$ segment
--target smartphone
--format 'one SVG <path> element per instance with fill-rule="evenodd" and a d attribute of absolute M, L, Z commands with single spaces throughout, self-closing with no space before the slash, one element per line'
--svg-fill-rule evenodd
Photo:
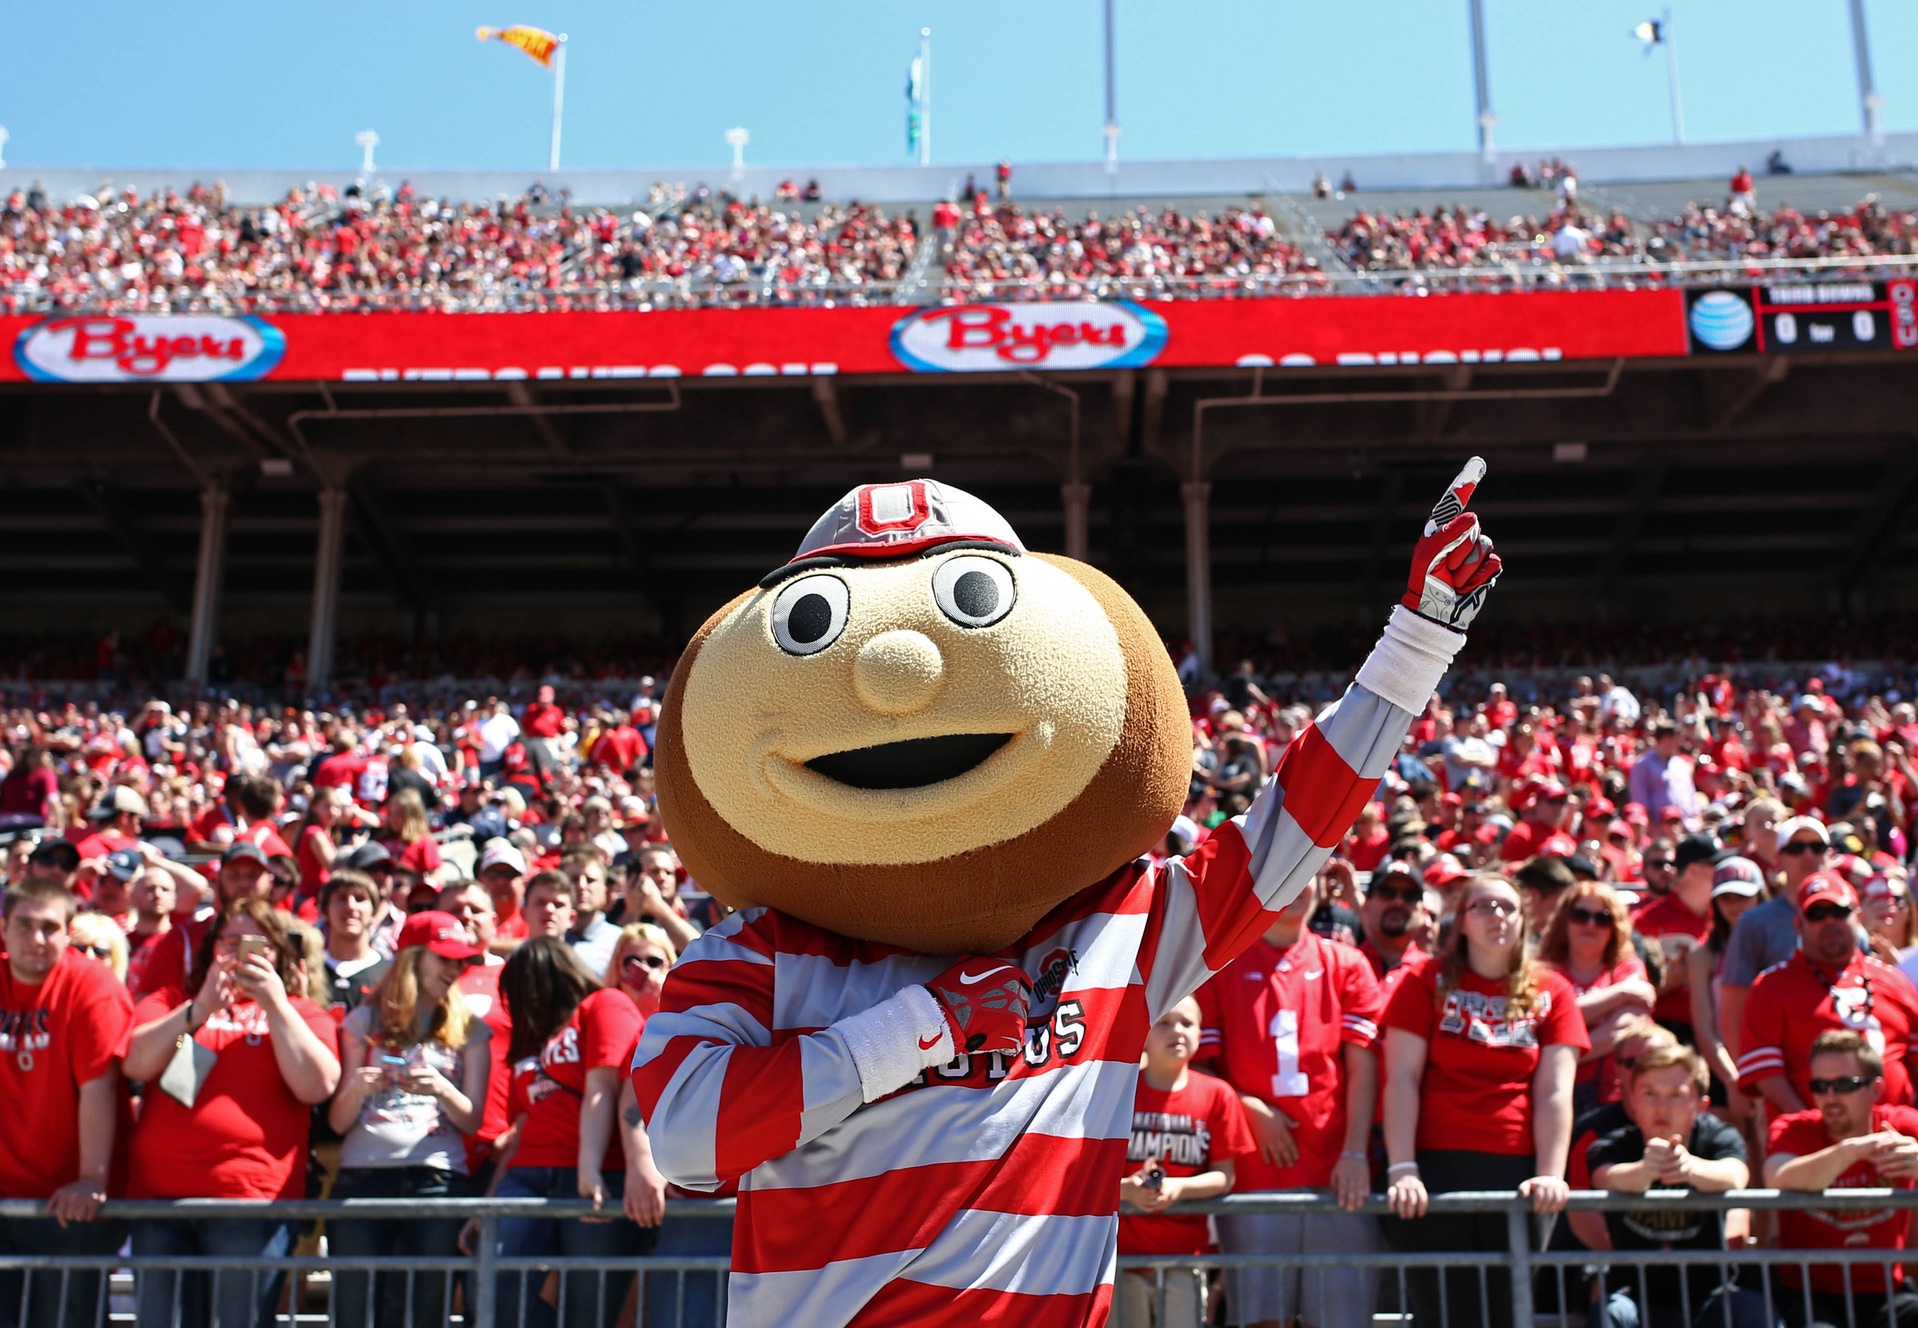
<path fill-rule="evenodd" d="M 252 955 L 266 956 L 270 947 L 267 938 L 259 936 L 242 936 L 237 939 L 237 953 L 239 961 L 243 963 Z"/>
<path fill-rule="evenodd" d="M 1165 1174 L 1162 1168 L 1155 1167 L 1147 1175 L 1143 1185 L 1149 1188 L 1157 1190 L 1162 1188 Z"/>

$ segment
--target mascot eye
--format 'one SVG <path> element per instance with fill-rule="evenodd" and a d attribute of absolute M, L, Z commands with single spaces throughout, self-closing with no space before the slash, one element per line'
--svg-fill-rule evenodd
<path fill-rule="evenodd" d="M 839 637 L 846 625 L 849 609 L 849 594 L 844 581 L 830 575 L 813 575 L 800 578 L 781 588 L 773 603 L 771 620 L 773 635 L 780 648 L 790 654 L 804 656 L 823 650 Z"/>
<path fill-rule="evenodd" d="M 932 578 L 933 596 L 940 610 L 960 627 L 981 628 L 995 624 L 1010 611 L 1016 600 L 1015 584 L 1010 570 L 1002 563 L 992 558 L 963 556 L 950 559 L 939 566 Z"/>

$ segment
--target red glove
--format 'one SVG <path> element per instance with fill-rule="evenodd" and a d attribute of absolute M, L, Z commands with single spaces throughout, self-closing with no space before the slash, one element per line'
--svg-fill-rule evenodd
<path fill-rule="evenodd" d="M 1401 602 L 1407 608 L 1428 619 L 1459 632 L 1466 631 L 1501 573 L 1502 564 L 1489 539 L 1480 533 L 1477 516 L 1465 510 L 1486 470 L 1485 461 L 1473 456 L 1449 486 L 1435 508 L 1414 551 L 1407 591 Z"/>
<path fill-rule="evenodd" d="M 1033 993 L 1026 973 L 1015 964 L 991 958 L 964 958 L 926 985 L 946 1017 L 956 1052 L 1018 1052 L 1026 1042 L 1026 1017 Z"/>

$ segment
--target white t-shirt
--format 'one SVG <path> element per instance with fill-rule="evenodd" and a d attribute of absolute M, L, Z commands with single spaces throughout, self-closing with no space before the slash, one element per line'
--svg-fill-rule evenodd
<path fill-rule="evenodd" d="M 347 1167 L 428 1166 L 463 1175 L 468 1172 L 464 1136 L 448 1120 L 437 1097 L 410 1094 L 396 1087 L 379 1090 L 362 1101 L 358 1119 L 341 1141 L 340 1166 Z M 455 1085 L 464 1084 L 463 1061 L 468 1056 L 488 1057 L 491 1031 L 480 1017 L 469 1018 L 465 1046 L 456 1050 L 433 1038 L 401 1049 L 373 1042 L 379 1033 L 378 1009 L 370 1004 L 357 1007 L 347 1015 L 343 1031 L 368 1043 L 368 1064 L 378 1064 L 385 1054 L 402 1059 L 407 1067 L 430 1066 Z"/>
<path fill-rule="evenodd" d="M 519 736 L 520 726 L 510 714 L 498 713 L 481 722 L 478 729 L 481 742 L 480 758 L 482 762 L 491 763 L 502 759 L 506 749 Z"/>

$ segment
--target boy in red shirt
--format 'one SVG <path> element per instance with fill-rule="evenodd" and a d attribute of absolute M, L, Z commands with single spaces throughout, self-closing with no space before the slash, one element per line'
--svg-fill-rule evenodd
<path fill-rule="evenodd" d="M 119 1105 L 119 1069 L 132 1026 L 132 1001 L 108 967 L 67 951 L 68 928 L 76 906 L 73 897 L 57 882 L 30 878 L 9 890 L 4 907 L 5 962 L 0 964 L 0 1124 L 0 1198 L 44 1200 L 58 1222 L 0 1220 L 0 1254 L 109 1255 L 118 1249 L 125 1235 L 123 1223 L 93 1221 L 106 1195 Z M 63 1298 L 72 1320 L 91 1322 L 105 1313 L 103 1278 L 94 1273 L 46 1274 L 33 1278 L 22 1325 L 55 1325 Z M 0 1312 L 10 1321 L 22 1303 L 23 1272 L 0 1272 Z"/>
<path fill-rule="evenodd" d="M 1233 1189 L 1237 1159 L 1257 1153 L 1237 1096 L 1225 1082 L 1187 1068 L 1200 1040 L 1200 1006 L 1188 997 L 1163 1014 L 1146 1036 L 1144 1067 L 1137 1087 L 1127 1160 L 1139 1167 L 1121 1182 L 1121 1199 L 1129 1208 L 1119 1223 L 1119 1255 L 1204 1255 L 1212 1250 L 1206 1217 L 1161 1215 L 1173 1202 L 1218 1197 Z M 1164 1274 L 1163 1320 L 1155 1317 L 1161 1303 L 1156 1276 L 1147 1270 L 1123 1273 L 1117 1291 L 1120 1328 L 1195 1328 L 1206 1321 L 1203 1276 L 1170 1269 Z"/>
<path fill-rule="evenodd" d="M 1885 1061 L 1864 1036 L 1851 1030 L 1825 1031 L 1813 1042 L 1807 1066 L 1815 1109 L 1779 1117 L 1771 1125 L 1763 1183 L 1776 1189 L 1810 1191 L 1866 1187 L 1911 1188 L 1918 1175 L 1918 1110 L 1885 1104 Z M 1797 1265 L 1778 1265 L 1774 1271 L 1785 1289 L 1773 1299 L 1793 1328 L 1815 1321 L 1830 1323 L 1906 1322 L 1918 1309 L 1918 1296 L 1905 1288 L 1903 1267 L 1891 1264 L 1889 1286 L 1883 1265 L 1867 1257 L 1810 1265 L 1811 1319 L 1805 1316 L 1804 1274 Z M 1824 1251 L 1901 1250 L 1906 1247 L 1910 1210 L 1901 1208 L 1784 1211 L 1780 1213 L 1780 1248 Z"/>

